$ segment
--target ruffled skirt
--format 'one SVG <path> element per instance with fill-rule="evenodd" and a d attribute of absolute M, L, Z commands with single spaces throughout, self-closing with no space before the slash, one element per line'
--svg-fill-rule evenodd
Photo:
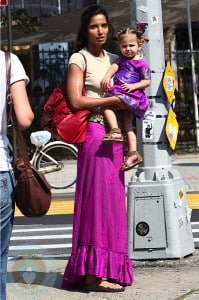
<path fill-rule="evenodd" d="M 125 200 L 124 173 L 120 170 L 123 160 L 123 144 L 102 144 L 102 139 L 105 134 L 105 127 L 99 123 L 89 122 L 86 141 L 80 146 L 78 158 L 78 175 L 76 187 L 75 203 L 73 225 L 73 243 L 71 256 L 66 267 L 62 284 L 63 288 L 79 288 L 83 283 L 86 275 L 94 275 L 97 277 L 111 279 L 123 285 L 130 285 L 133 280 L 133 274 L 132 263 L 128 256 L 127 243 L 127 218 Z"/>

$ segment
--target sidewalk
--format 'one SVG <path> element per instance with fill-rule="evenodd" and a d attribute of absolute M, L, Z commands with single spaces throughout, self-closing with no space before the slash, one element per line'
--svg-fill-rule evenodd
<path fill-rule="evenodd" d="M 20 259 L 19 260 L 9 261 L 8 268 L 8 300 L 25 300 L 29 299 L 34 300 L 94 300 L 100 299 L 103 300 L 107 299 L 114 300 L 180 300 L 184 299 L 189 300 L 199 300 L 199 250 L 196 250 L 193 255 L 183 259 L 174 260 L 142 261 L 137 261 L 133 262 L 134 266 L 135 282 L 122 293 L 97 293 L 93 292 L 87 293 L 79 291 L 70 291 L 61 289 L 62 277 L 66 263 L 66 259 L 62 257 L 46 257 L 42 258 L 36 257 Z"/>
<path fill-rule="evenodd" d="M 180 174 L 185 183 L 185 187 L 187 192 L 199 192 L 199 152 L 198 152 L 190 154 L 189 153 L 181 154 L 172 154 L 170 158 L 171 160 L 172 168 L 177 170 Z M 137 167 L 126 172 L 125 173 L 125 183 L 126 189 L 131 178 L 135 173 L 137 169 Z M 67 189 L 67 194 L 73 194 L 75 190 L 75 186 L 71 187 Z M 66 190 L 53 190 L 52 189 L 53 193 L 58 193 L 62 194 L 66 192 Z"/>
<path fill-rule="evenodd" d="M 199 248 L 192 254 L 186 258 L 178 259 L 159 260 L 149 261 L 133 261 L 135 278 L 135 282 L 122 293 L 87 293 L 79 291 L 69 291 L 61 289 L 61 284 L 64 271 L 68 257 L 58 256 L 54 256 L 46 249 L 46 256 L 40 257 L 38 255 L 22 257 L 17 259 L 15 258 L 9 260 L 8 265 L 8 300 L 25 300 L 29 299 L 34 300 L 96 300 L 100 299 L 103 300 L 179 300 L 199 300 Z M 179 171 L 186 184 L 186 190 L 190 193 L 194 192 L 199 193 L 199 153 L 194 154 L 178 155 L 172 155 L 171 159 L 173 167 Z M 126 172 L 126 186 L 135 171 L 131 171 Z"/>
<path fill-rule="evenodd" d="M 190 193 L 195 192 L 199 192 L 199 152 L 195 152 L 197 153 L 187 154 L 189 153 L 181 154 L 172 154 L 170 158 L 171 160 L 172 168 L 177 170 L 180 174 L 185 184 L 186 191 Z M 128 183 L 131 179 L 131 177 L 135 174 L 136 170 L 136 168 L 125 173 L 125 184 L 127 188 Z"/>
<path fill-rule="evenodd" d="M 177 169 L 180 173 L 185 183 L 186 188 L 187 192 L 199 192 L 199 152 L 195 153 L 189 154 L 179 154 L 181 155 L 174 154 L 171 156 L 171 160 L 173 167 Z"/>

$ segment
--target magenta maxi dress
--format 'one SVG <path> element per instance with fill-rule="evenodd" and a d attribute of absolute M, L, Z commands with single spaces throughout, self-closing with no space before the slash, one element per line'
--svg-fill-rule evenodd
<path fill-rule="evenodd" d="M 124 174 L 121 170 L 121 166 L 123 161 L 123 144 L 102 144 L 102 139 L 105 134 L 105 129 L 103 125 L 95 122 L 89 122 L 88 130 L 86 140 L 79 150 L 78 161 L 78 176 L 76 186 L 75 205 L 73 225 L 73 239 L 71 256 L 65 270 L 62 286 L 65 288 L 74 288 L 81 287 L 85 275 L 94 275 L 101 278 L 107 278 L 112 279 L 123 285 L 130 285 L 133 280 L 133 275 L 132 264 L 127 252 L 127 221 L 125 200 Z"/>

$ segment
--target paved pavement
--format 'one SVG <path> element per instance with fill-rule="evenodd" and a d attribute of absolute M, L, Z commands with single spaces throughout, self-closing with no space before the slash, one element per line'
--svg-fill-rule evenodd
<path fill-rule="evenodd" d="M 183 179 L 185 183 L 186 191 L 189 192 L 195 192 L 199 191 L 199 149 L 198 152 L 181 154 L 172 154 L 170 158 L 171 158 L 171 163 L 173 167 L 173 169 L 175 169 L 180 172 L 181 176 Z M 125 182 L 126 188 L 131 178 L 135 173 L 137 169 L 135 168 L 126 172 L 125 173 Z M 69 188 L 68 187 L 67 192 L 69 195 L 73 195 L 75 188 L 75 186 L 73 186 Z M 58 193 L 62 194 L 65 193 L 65 190 L 52 190 L 52 192 L 57 194 Z"/>
<path fill-rule="evenodd" d="M 66 262 L 66 257 L 47 257 L 43 258 L 33 257 L 13 261 L 9 261 L 8 286 L 8 300 L 25 300 L 29 299 L 34 300 L 89 300 L 93 299 L 130 300 L 166 300 L 173 299 L 180 300 L 184 299 L 191 300 L 195 300 L 199 299 L 199 277 L 198 273 L 199 265 L 199 249 L 193 255 L 187 258 L 178 260 L 169 260 L 165 261 L 161 260 L 153 262 L 134 262 L 135 282 L 122 293 L 86 293 L 79 291 L 70 291 L 61 289 L 62 276 Z"/>
<path fill-rule="evenodd" d="M 61 283 L 64 270 L 68 257 L 59 256 L 53 257 L 47 252 L 45 257 L 31 256 L 10 259 L 8 263 L 8 300 L 21 300 L 25 299 L 38 300 L 48 300 L 52 299 L 63 300 L 87 300 L 91 299 L 114 300 L 170 300 L 194 300 L 199 299 L 199 248 L 194 253 L 185 258 L 177 259 L 142 261 L 133 261 L 135 278 L 135 282 L 122 293 L 87 293 L 80 291 L 69 291 L 61 289 Z M 188 193 L 194 192 L 199 195 L 199 153 L 182 155 L 172 155 L 171 159 L 173 165 L 181 174 L 186 184 L 186 189 Z M 126 183 L 132 175 L 130 172 L 126 176 Z"/>
<path fill-rule="evenodd" d="M 181 176 L 184 181 L 186 190 L 188 193 L 199 192 L 199 152 L 194 152 L 196 153 L 177 154 L 173 154 L 170 156 L 171 162 L 173 169 L 175 169 L 179 172 Z M 125 173 L 126 175 L 125 182 L 126 180 L 126 186 L 131 179 L 131 175 L 132 177 L 136 171 L 136 168 Z"/>

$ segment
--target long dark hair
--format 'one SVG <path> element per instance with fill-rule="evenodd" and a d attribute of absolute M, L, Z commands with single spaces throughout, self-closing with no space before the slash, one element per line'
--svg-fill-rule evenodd
<path fill-rule="evenodd" d="M 107 21 L 108 26 L 109 30 L 109 35 L 113 35 L 113 28 L 110 22 L 110 20 L 108 14 L 104 8 L 98 5 L 93 5 L 89 7 L 82 13 L 81 18 L 81 22 L 77 37 L 76 44 L 76 51 L 78 51 L 87 46 L 87 31 L 90 21 L 91 18 L 96 15 L 100 14 L 104 15 Z"/>

